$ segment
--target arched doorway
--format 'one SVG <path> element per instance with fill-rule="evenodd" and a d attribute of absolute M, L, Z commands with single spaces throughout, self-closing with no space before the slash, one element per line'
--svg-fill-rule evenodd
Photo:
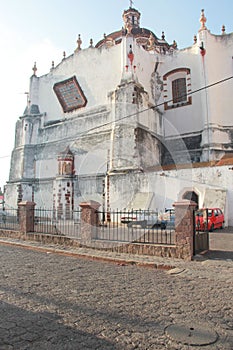
<path fill-rule="evenodd" d="M 196 192 L 192 191 L 188 191 L 184 193 L 182 197 L 182 199 L 185 199 L 195 201 L 193 202 L 197 203 L 197 207 L 199 208 L 199 197 Z"/>

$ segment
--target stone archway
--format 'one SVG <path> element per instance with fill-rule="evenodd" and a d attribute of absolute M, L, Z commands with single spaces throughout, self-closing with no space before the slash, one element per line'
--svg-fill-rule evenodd
<path fill-rule="evenodd" d="M 197 207 L 199 207 L 199 198 L 198 194 L 194 191 L 187 191 L 183 194 L 182 199 L 185 199 L 193 201 L 196 203 L 197 203 Z"/>

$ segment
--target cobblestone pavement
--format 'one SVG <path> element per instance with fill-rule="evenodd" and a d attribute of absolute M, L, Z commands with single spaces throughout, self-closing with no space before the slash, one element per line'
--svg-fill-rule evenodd
<path fill-rule="evenodd" d="M 96 350 L 161 349 L 180 350 L 195 349 L 218 350 L 233 350 L 233 261 L 229 259 L 204 259 L 200 256 L 200 261 L 186 262 L 150 257 L 140 257 L 118 254 L 102 253 L 103 258 L 110 259 L 116 263 L 89 260 L 79 256 L 91 255 L 96 259 L 100 253 L 83 250 L 76 251 L 62 247 L 46 246 L 42 249 L 38 243 L 21 243 L 4 239 L 0 243 L 0 350 L 31 350 L 69 350 Z M 141 267 L 142 264 L 152 267 L 175 267 L 169 270 Z M 203 341 L 205 330 L 213 334 Z M 199 334 L 192 338 L 191 330 L 197 329 Z M 185 336 L 185 327 L 190 330 L 190 335 Z M 171 332 L 166 331 L 173 325 L 175 330 L 171 328 Z M 182 337 L 177 330 L 181 330 Z M 209 345 L 210 340 L 215 342 Z"/>
<path fill-rule="evenodd" d="M 229 227 L 221 230 L 217 230 L 213 232 L 210 232 L 209 235 L 210 249 L 219 254 L 221 252 L 227 253 L 224 255 L 230 256 L 233 260 L 233 228 Z"/>

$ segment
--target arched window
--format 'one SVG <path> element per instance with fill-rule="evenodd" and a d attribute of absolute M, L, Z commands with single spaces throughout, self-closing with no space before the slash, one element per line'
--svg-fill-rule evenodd
<path fill-rule="evenodd" d="M 192 104 L 192 98 L 189 94 L 191 93 L 191 77 L 189 68 L 179 68 L 171 71 L 167 73 L 163 76 L 163 81 L 164 103 L 164 109 L 166 110 L 170 109 L 184 106 Z"/>

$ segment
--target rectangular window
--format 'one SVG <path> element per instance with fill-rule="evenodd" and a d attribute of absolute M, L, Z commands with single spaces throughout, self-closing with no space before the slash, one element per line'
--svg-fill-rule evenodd
<path fill-rule="evenodd" d="M 186 102 L 187 100 L 186 80 L 185 78 L 180 78 L 173 81 L 172 82 L 172 91 L 173 103 L 175 103 Z"/>

